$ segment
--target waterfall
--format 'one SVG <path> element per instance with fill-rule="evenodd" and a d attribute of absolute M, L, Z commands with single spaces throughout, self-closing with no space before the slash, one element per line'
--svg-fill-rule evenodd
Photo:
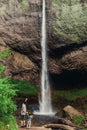
<path fill-rule="evenodd" d="M 47 52 L 46 48 L 47 50 L 46 43 L 46 8 L 45 10 L 46 6 L 45 0 L 43 0 L 43 4 L 42 8 L 43 6 L 42 11 L 42 37 L 41 42 L 42 56 L 42 67 L 41 82 L 41 92 L 40 107 L 40 113 L 43 114 L 51 114 L 52 113 L 51 98 L 49 82 L 48 74 L 47 61 Z"/>
<path fill-rule="evenodd" d="M 51 94 L 49 82 L 48 70 L 47 63 L 47 53 L 46 38 L 46 11 L 45 7 L 46 9 L 46 4 L 45 0 L 43 0 L 42 13 L 42 24 L 41 31 L 42 35 L 41 42 L 42 58 L 42 66 L 41 81 L 41 93 L 39 101 L 39 112 L 34 112 L 34 114 L 43 115 L 52 115 L 56 114 L 52 111 L 51 98 Z"/>

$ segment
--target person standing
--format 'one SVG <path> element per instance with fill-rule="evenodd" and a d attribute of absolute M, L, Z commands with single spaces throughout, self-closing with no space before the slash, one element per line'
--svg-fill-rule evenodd
<path fill-rule="evenodd" d="M 30 128 L 31 126 L 31 122 L 33 117 L 33 113 L 31 112 L 27 112 L 27 123 L 26 128 Z"/>
<path fill-rule="evenodd" d="M 26 98 L 22 104 L 21 113 L 21 127 L 25 127 L 26 125 L 25 118 L 26 120 L 26 114 L 27 110 L 26 105 L 28 99 Z"/>

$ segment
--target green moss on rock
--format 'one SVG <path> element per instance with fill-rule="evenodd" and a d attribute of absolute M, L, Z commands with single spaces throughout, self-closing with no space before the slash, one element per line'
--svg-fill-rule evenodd
<path fill-rule="evenodd" d="M 28 0 L 22 0 L 20 3 L 20 5 L 23 10 L 27 10 L 29 8 L 29 4 Z"/>
<path fill-rule="evenodd" d="M 0 61 L 4 59 L 9 57 L 9 55 L 11 52 L 11 50 L 7 49 L 8 50 L 4 50 L 0 55 Z"/>
<path fill-rule="evenodd" d="M 52 3 L 52 8 L 56 10 L 55 21 L 54 19 L 53 26 L 54 34 L 58 37 L 60 41 L 64 42 L 75 43 L 83 42 L 87 40 L 87 14 L 86 16 L 87 10 L 87 3 L 84 3 L 84 5 L 78 0 L 70 0 L 72 1 L 64 0 L 53 0 Z"/>

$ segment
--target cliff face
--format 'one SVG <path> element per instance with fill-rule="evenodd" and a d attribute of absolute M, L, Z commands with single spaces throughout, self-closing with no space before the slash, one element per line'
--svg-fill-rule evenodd
<path fill-rule="evenodd" d="M 50 1 L 46 1 L 47 7 L 46 9 L 47 13 L 47 41 L 48 49 L 47 47 L 48 55 L 48 65 L 49 69 L 50 77 L 52 80 L 53 86 L 65 86 L 68 84 L 70 87 L 76 84 L 80 85 L 79 80 L 83 80 L 81 82 L 86 84 L 87 66 L 87 56 L 86 58 L 87 52 L 87 14 L 86 16 L 87 8 L 87 4 L 86 0 L 69 0 L 71 1 L 65 0 L 48 0 Z M 3 45 L 4 46 L 8 48 L 9 47 L 14 51 L 10 56 L 10 61 L 8 61 L 7 68 L 9 72 L 4 74 L 9 75 L 15 78 L 25 79 L 29 81 L 31 81 L 37 84 L 41 83 L 40 82 L 41 52 L 41 47 L 40 43 L 41 37 L 41 30 L 42 8 L 42 1 L 40 0 L 8 0 L 2 0 L 0 3 L 0 41 L 1 49 Z M 76 76 L 77 77 L 73 78 L 75 74 Z"/>

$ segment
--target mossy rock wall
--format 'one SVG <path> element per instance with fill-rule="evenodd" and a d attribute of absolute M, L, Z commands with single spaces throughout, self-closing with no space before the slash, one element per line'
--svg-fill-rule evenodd
<path fill-rule="evenodd" d="M 85 0 L 52 0 L 52 8 L 55 13 L 55 19 L 53 23 L 53 29 L 54 33 L 59 39 L 59 41 L 64 43 L 65 42 L 69 44 L 72 43 L 79 43 L 83 42 L 87 40 L 87 1 Z"/>

